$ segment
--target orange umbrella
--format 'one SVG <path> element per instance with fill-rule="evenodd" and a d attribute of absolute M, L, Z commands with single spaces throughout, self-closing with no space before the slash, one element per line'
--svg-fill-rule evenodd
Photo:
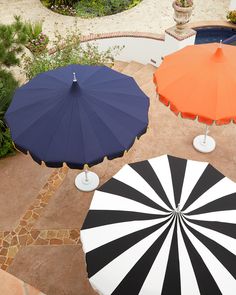
<path fill-rule="evenodd" d="M 227 124 L 231 122 L 236 123 L 236 48 L 235 46 L 212 43 L 210 44 L 205 44 L 188 46 L 172 54 L 165 57 L 163 62 L 154 74 L 154 81 L 160 101 L 167 105 L 176 115 L 181 114 L 182 118 L 198 119 L 198 121 L 210 125 L 214 123 L 218 125 Z M 211 137 L 207 136 L 207 131 L 205 135 L 195 138 L 194 146 L 199 150 L 204 152 L 208 152 L 210 147 L 206 145 L 211 145 L 211 151 L 215 146 L 215 142 Z"/>

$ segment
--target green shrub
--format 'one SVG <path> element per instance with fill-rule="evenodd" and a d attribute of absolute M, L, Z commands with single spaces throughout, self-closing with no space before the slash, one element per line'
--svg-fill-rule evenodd
<path fill-rule="evenodd" d="M 3 65 L 7 67 L 20 64 L 19 63 L 19 59 L 17 55 L 21 52 L 23 51 L 24 47 L 23 45 L 25 45 L 28 39 L 26 31 L 26 27 L 24 25 L 21 21 L 20 17 L 16 16 L 15 15 L 15 20 L 13 24 L 9 25 L 6 25 L 0 24 L 0 67 Z"/>
<path fill-rule="evenodd" d="M 40 21 L 34 23 L 28 22 L 26 22 L 24 23 L 27 35 L 30 40 L 33 39 L 37 38 L 42 32 L 42 27 L 43 23 Z"/>
<path fill-rule="evenodd" d="M 14 147 L 11 139 L 9 130 L 6 125 L 4 121 L 4 115 L 7 109 L 10 104 L 15 90 L 18 86 L 18 82 L 13 78 L 12 74 L 4 70 L 0 70 L 0 157 L 2 157 L 8 154 L 10 154 L 14 153 Z"/>
<path fill-rule="evenodd" d="M 175 3 L 177 6 L 187 8 L 188 7 L 192 7 L 193 5 L 193 1 L 191 0 L 176 0 Z"/>
<path fill-rule="evenodd" d="M 0 157 L 10 154 L 14 152 L 14 148 L 11 139 L 9 130 L 6 125 L 4 121 L 4 115 L 12 99 L 15 90 L 18 86 L 18 82 L 14 78 L 12 74 L 4 69 L 2 68 L 9 67 L 16 65 L 19 65 L 20 61 L 18 54 L 23 51 L 25 45 L 27 41 L 27 37 L 26 28 L 19 17 L 15 15 L 15 20 L 13 24 L 7 25 L 0 24 Z"/>
<path fill-rule="evenodd" d="M 67 15 L 75 15 L 76 11 L 78 16 L 86 18 L 89 17 L 103 16 L 118 13 L 127 9 L 131 8 L 141 2 L 143 0 L 41 0 L 44 5 L 49 8 L 56 12 Z"/>
<path fill-rule="evenodd" d="M 42 22 L 37 22 L 33 23 L 29 22 L 26 22 L 24 25 L 25 27 L 28 39 L 26 46 L 33 54 L 38 54 L 45 51 L 49 42 L 49 39 L 47 35 L 43 34 L 42 29 Z"/>
<path fill-rule="evenodd" d="M 63 66 L 71 64 L 78 64 L 97 65 L 112 64 L 114 60 L 114 56 L 122 49 L 119 47 L 114 47 L 103 52 L 99 52 L 98 47 L 94 45 L 88 44 L 85 46 L 81 46 L 80 41 L 80 37 L 76 32 L 72 32 L 64 38 L 58 34 L 56 36 L 56 41 L 54 41 L 55 49 L 56 49 L 55 53 L 51 54 L 47 52 L 41 54 L 32 59 L 28 57 L 25 58 L 24 67 L 28 79 L 32 78 L 39 73 L 43 72 Z"/>
<path fill-rule="evenodd" d="M 63 5 L 67 5 L 72 6 L 76 4 L 79 0 L 41 0 L 42 3 L 49 8 L 51 8 L 51 6 L 55 6 L 56 5 L 60 6 Z"/>
<path fill-rule="evenodd" d="M 10 130 L 8 129 L 4 130 L 6 131 L 1 131 L 0 134 L 0 158 L 4 157 L 8 155 L 14 155 L 15 153 L 15 149 L 11 139 Z"/>
<path fill-rule="evenodd" d="M 77 4 L 76 6 L 77 14 L 82 17 L 89 17 L 102 16 L 109 15 L 121 12 L 134 6 L 141 2 L 141 0 L 80 0 Z"/>
<path fill-rule="evenodd" d="M 10 104 L 15 90 L 18 86 L 18 83 L 14 78 L 11 73 L 10 73 L 5 70 L 0 70 L 0 116 L 5 112 Z"/>
<path fill-rule="evenodd" d="M 32 53 L 36 55 L 46 51 L 49 40 L 48 36 L 42 33 L 40 33 L 36 38 L 29 40 L 29 41 L 26 45 L 26 46 Z"/>
<path fill-rule="evenodd" d="M 233 23 L 236 24 L 236 10 L 231 10 L 233 11 L 229 11 L 227 15 L 227 19 Z"/>
<path fill-rule="evenodd" d="M 66 5 L 62 5 L 58 6 L 59 5 L 53 5 L 55 6 L 51 6 L 50 9 L 55 12 L 60 14 L 65 15 L 76 16 L 76 11 L 74 7 Z"/>

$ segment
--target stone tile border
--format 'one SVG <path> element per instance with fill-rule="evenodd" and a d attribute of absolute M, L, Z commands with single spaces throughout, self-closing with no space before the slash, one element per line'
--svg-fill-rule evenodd
<path fill-rule="evenodd" d="M 29 240 L 27 240 L 26 245 L 76 245 L 80 244 L 80 229 L 69 229 L 49 230 L 37 230 L 33 229 L 35 230 L 31 230 L 29 236 Z"/>
<path fill-rule="evenodd" d="M 79 244 L 79 229 L 53 230 L 42 230 L 40 231 L 33 229 L 33 226 L 38 219 L 41 215 L 43 211 L 56 191 L 62 183 L 66 176 L 69 168 L 65 166 L 59 169 L 55 169 L 50 176 L 47 182 L 41 190 L 31 206 L 27 210 L 23 216 L 14 230 L 8 231 L 0 232 L 0 268 L 4 270 L 8 270 L 7 269 L 22 246 L 33 245 L 49 245 L 72 244 Z"/>
<path fill-rule="evenodd" d="M 162 34 L 158 34 L 143 32 L 136 32 L 129 31 L 125 32 L 116 32 L 110 33 L 96 34 L 92 34 L 85 36 L 81 36 L 81 42 L 85 42 L 98 39 L 114 38 L 121 37 L 128 37 L 139 38 L 143 38 L 159 40 L 164 41 L 164 35 Z"/>

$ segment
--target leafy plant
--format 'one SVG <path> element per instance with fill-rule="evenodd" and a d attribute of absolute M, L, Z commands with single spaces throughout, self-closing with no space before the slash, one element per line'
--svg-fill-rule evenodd
<path fill-rule="evenodd" d="M 80 0 L 41 0 L 42 3 L 49 8 L 52 6 L 58 5 L 57 6 L 65 5 L 72 6 L 78 2 Z"/>
<path fill-rule="evenodd" d="M 29 40 L 29 41 L 26 45 L 26 46 L 32 53 L 37 55 L 38 54 L 42 53 L 42 52 L 46 51 L 47 46 L 49 42 L 49 40 L 48 36 L 42 33 L 41 32 L 38 36 L 33 39 Z"/>
<path fill-rule="evenodd" d="M 16 81 L 11 73 L 6 71 L 5 68 L 17 65 L 20 63 L 19 55 L 23 50 L 26 43 L 28 39 L 25 25 L 18 16 L 15 16 L 15 20 L 13 24 L 7 25 L 0 24 L 0 158 L 6 155 L 14 152 L 14 148 L 11 139 L 9 130 L 6 125 L 4 121 L 4 115 L 12 99 L 13 94 L 19 83 Z"/>
<path fill-rule="evenodd" d="M 236 10 L 231 10 L 233 11 L 229 11 L 226 17 L 228 18 L 226 19 L 230 21 L 235 24 L 236 24 Z"/>
<path fill-rule="evenodd" d="M 80 0 L 77 4 L 76 6 L 77 14 L 82 17 L 91 17 L 109 15 L 121 12 L 134 6 L 141 2 L 141 0 Z"/>
<path fill-rule="evenodd" d="M 76 15 L 76 11 L 72 6 L 66 5 L 53 5 L 49 8 L 53 11 L 57 13 L 59 13 L 63 15 L 67 15 L 74 16 Z"/>
<path fill-rule="evenodd" d="M 0 158 L 3 157 L 5 157 L 7 155 L 11 155 L 15 154 L 15 149 L 11 139 L 10 130 L 8 129 L 4 130 L 6 131 L 1 131 L 0 134 Z"/>
<path fill-rule="evenodd" d="M 4 115 L 3 114 L 7 109 L 11 101 L 13 94 L 15 90 L 18 86 L 18 82 L 13 78 L 12 74 L 8 72 L 5 70 L 0 70 L 0 112 L 0 116 Z"/>
<path fill-rule="evenodd" d="M 56 40 L 54 41 L 55 49 L 55 53 L 51 54 L 47 52 L 41 54 L 32 59 L 28 57 L 25 57 L 24 67 L 28 79 L 32 78 L 39 73 L 54 69 L 59 67 L 77 63 L 81 64 L 96 65 L 112 64 L 114 60 L 114 56 L 122 49 L 119 47 L 114 47 L 107 50 L 101 53 L 96 45 L 88 44 L 85 46 L 81 46 L 80 37 L 77 32 L 69 32 L 64 39 L 60 34 L 56 33 Z"/>
<path fill-rule="evenodd" d="M 193 5 L 193 1 L 191 0 L 176 0 L 175 2 L 177 6 L 184 7 L 192 7 Z"/>
<path fill-rule="evenodd" d="M 18 86 L 18 82 L 13 78 L 12 74 L 4 70 L 0 70 L 0 157 L 2 157 L 8 154 L 10 154 L 14 152 L 14 147 L 11 139 L 9 130 L 6 125 L 4 121 L 4 115 L 11 101 L 15 90 Z"/>
<path fill-rule="evenodd" d="M 46 50 L 47 44 L 49 43 L 49 39 L 47 35 L 43 34 L 42 29 L 43 22 L 37 22 L 33 23 L 29 22 L 26 22 L 24 25 L 25 27 L 28 39 L 26 46 L 33 54 L 38 54 Z"/>
<path fill-rule="evenodd" d="M 142 0 L 133 0 L 130 4 L 128 8 L 129 9 L 130 9 L 139 4 Z"/>
<path fill-rule="evenodd" d="M 68 15 L 72 15 L 72 16 L 77 14 L 78 16 L 86 18 L 91 17 L 101 16 L 114 14 L 125 10 L 131 8 L 141 2 L 143 0 L 41 0 L 44 5 L 54 11 L 59 13 Z"/>
<path fill-rule="evenodd" d="M 27 41 L 27 37 L 26 28 L 22 22 L 19 16 L 15 16 L 15 20 L 13 24 L 9 25 L 6 25 L 0 24 L 0 67 L 4 65 L 4 66 L 8 67 L 19 64 L 19 61 L 18 54 L 23 51 L 24 47 L 23 45 L 25 45 Z"/>
<path fill-rule="evenodd" d="M 42 27 L 43 23 L 40 21 L 34 23 L 28 22 L 26 22 L 24 23 L 26 30 L 27 35 L 30 40 L 33 39 L 37 38 L 42 32 Z"/>

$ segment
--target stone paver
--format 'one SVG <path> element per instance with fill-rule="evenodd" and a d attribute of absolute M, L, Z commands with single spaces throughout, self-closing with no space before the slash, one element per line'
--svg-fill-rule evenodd
<path fill-rule="evenodd" d="M 79 192 L 74 185 L 73 181 L 78 171 L 73 170 L 69 170 L 68 174 L 65 179 L 62 186 L 58 190 L 51 201 L 42 213 L 41 218 L 37 220 L 34 226 L 35 229 L 49 229 L 80 228 L 83 221 L 86 213 L 90 205 L 92 194 L 85 193 Z"/>
<path fill-rule="evenodd" d="M 44 32 L 48 34 L 51 38 L 54 34 L 56 28 L 63 34 L 66 32 L 66 29 L 77 28 L 82 34 L 114 32 L 121 31 L 133 31 L 159 33 L 164 33 L 164 30 L 174 25 L 173 17 L 172 0 L 144 0 L 137 6 L 132 9 L 116 15 L 107 16 L 102 18 L 86 19 L 77 18 L 56 14 L 47 9 L 41 4 L 39 0 L 13 0 L 9 1 L 5 0 L 0 0 L 0 20 L 4 23 L 10 23 L 13 19 L 13 15 L 20 15 L 25 19 L 30 19 L 31 21 L 44 20 Z M 224 20 L 229 6 L 230 0 L 207 0 L 195 0 L 195 9 L 191 21 Z M 76 18 L 77 23 L 74 22 Z"/>
<path fill-rule="evenodd" d="M 46 295 L 44 294 L 33 287 L 25 283 L 17 278 L 2 270 L 0 270 L 0 294 L 5 295 Z"/>
<path fill-rule="evenodd" d="M 5 231 L 0 233 L 0 268 L 6 270 L 12 262 L 17 253 L 22 246 L 33 244 L 37 245 L 54 244 L 63 244 L 65 238 L 67 245 L 72 238 L 69 230 L 67 235 L 61 235 L 60 237 L 58 231 L 53 237 L 48 234 L 48 232 L 42 233 L 39 231 L 32 230 L 33 225 L 40 216 L 42 211 L 47 205 L 54 194 L 63 181 L 68 170 L 67 166 L 59 169 L 55 169 L 49 178 L 44 186 L 40 191 L 37 197 L 32 204 L 28 208 L 23 216 L 19 221 L 16 227 L 11 231 Z M 70 243 L 78 243 L 79 236 L 73 237 L 73 242 Z"/>
<path fill-rule="evenodd" d="M 6 160 L 0 160 L 0 231 L 10 231 L 17 226 L 17 223 L 21 215 L 23 215 L 31 202 L 37 197 L 39 191 L 43 186 L 47 180 L 52 171 L 50 168 L 40 166 L 32 160 L 30 156 L 26 157 L 25 155 L 19 153 L 17 156 L 10 157 Z M 31 187 L 29 191 L 27 189 L 29 182 Z"/>
<path fill-rule="evenodd" d="M 82 249 L 79 245 L 69 246 L 64 245 L 59 247 L 53 246 L 36 246 L 38 247 L 31 246 L 22 248 L 18 254 L 15 260 L 8 270 L 10 273 L 24 280 L 37 288 L 39 288 L 48 295 L 94 295 L 96 294 L 89 284 L 85 270 L 85 262 Z"/>

